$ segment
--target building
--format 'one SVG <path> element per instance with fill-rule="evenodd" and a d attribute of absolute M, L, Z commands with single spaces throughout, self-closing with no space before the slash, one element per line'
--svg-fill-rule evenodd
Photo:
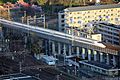
<path fill-rule="evenodd" d="M 102 63 L 100 63 L 93 61 L 89 61 L 85 60 L 83 61 L 79 61 L 79 63 L 81 67 L 81 68 L 85 69 L 84 68 L 95 72 L 100 73 L 105 75 L 114 76 L 118 75 L 119 72 L 117 68 L 116 70 L 116 67 Z"/>
<path fill-rule="evenodd" d="M 97 33 L 98 33 L 102 35 L 101 38 L 102 36 L 102 40 L 100 41 L 107 43 L 113 44 L 116 45 L 120 45 L 120 38 L 119 40 L 120 36 L 119 37 L 120 30 L 120 26 L 112 24 L 106 23 L 97 23 L 99 24 L 94 24 L 95 28 L 96 28 L 94 32 Z"/>
<path fill-rule="evenodd" d="M 110 23 L 119 25 L 120 23 L 120 13 L 119 15 L 120 9 L 120 5 L 118 4 L 113 4 L 109 5 L 102 5 L 94 6 L 96 5 L 92 6 L 78 7 L 71 7 L 67 8 L 62 11 L 58 13 L 58 18 L 59 30 L 61 31 L 65 31 L 66 33 L 66 28 L 73 27 L 78 29 L 76 30 L 79 30 L 85 27 L 88 23 L 93 22 L 108 22 Z"/>
<path fill-rule="evenodd" d="M 101 51 L 97 51 L 100 49 L 98 49 L 95 51 L 90 50 L 86 51 L 86 49 L 82 48 L 82 53 L 81 51 L 82 55 L 82 59 L 83 59 L 85 60 L 81 60 L 79 61 L 80 69 L 96 72 L 104 75 L 111 76 L 118 76 L 119 74 L 120 69 L 119 68 L 119 56 L 120 46 L 117 46 L 109 44 L 103 44 L 107 47 L 103 48 L 107 51 L 103 52 Z M 116 54 L 112 54 L 110 53 L 114 53 L 110 51 L 109 53 L 109 50 L 113 50 L 114 51 L 118 53 Z"/>
<path fill-rule="evenodd" d="M 119 65 L 119 56 L 120 46 L 108 44 L 102 43 L 98 41 L 94 40 L 81 37 L 75 36 L 74 37 L 71 35 L 55 31 L 47 29 L 39 28 L 27 25 L 22 25 L 24 24 L 18 23 L 14 24 L 16 23 L 15 22 L 13 23 L 10 21 L 6 22 L 9 24 L 11 23 L 16 26 L 13 27 L 20 29 L 17 27 L 19 27 L 24 26 L 23 30 L 28 27 L 32 30 L 35 31 L 33 30 L 38 29 L 34 32 L 37 34 L 39 29 L 40 33 L 41 32 L 39 36 L 38 37 L 45 39 L 43 40 L 47 39 L 49 39 L 45 41 L 45 45 L 46 53 L 44 54 L 53 55 L 57 57 L 57 55 L 60 55 L 64 57 L 64 62 L 65 60 L 65 58 L 76 57 L 76 56 L 80 58 L 81 59 L 83 59 L 80 61 L 88 60 L 86 61 L 93 62 L 93 61 L 96 63 L 92 64 L 92 63 L 89 64 L 93 65 L 98 66 L 94 64 L 99 63 L 102 64 L 109 66 L 110 66 L 109 70 L 113 69 L 112 71 L 112 75 L 115 72 L 117 73 L 114 75 L 117 75 L 120 67 L 118 67 Z M 1 20 L 1 22 L 3 22 L 6 20 Z M 95 68 L 101 67 L 102 66 L 99 66 Z M 16 34 L 18 32 L 17 30 Z M 16 24 L 20 24 L 18 25 Z M 114 69 L 115 71 L 113 71 Z M 108 73 L 107 75 L 109 75 Z M 21 24 L 21 26 L 20 25 Z"/>
<path fill-rule="evenodd" d="M 59 22 L 58 20 L 59 25 L 59 29 L 60 31 L 64 31 L 66 33 L 87 38 L 93 38 L 91 37 L 95 38 L 99 37 L 99 40 L 97 41 L 100 41 L 113 44 L 118 45 L 119 45 L 119 33 L 120 29 L 119 27 L 120 21 L 119 17 L 120 19 L 119 11 L 120 13 L 120 5 L 118 4 L 113 4 L 111 5 L 101 5 L 97 6 L 93 5 L 95 6 L 78 7 L 73 7 L 64 9 L 63 11 L 58 13 Z M 91 34 L 93 33 L 97 33 L 99 35 Z"/>

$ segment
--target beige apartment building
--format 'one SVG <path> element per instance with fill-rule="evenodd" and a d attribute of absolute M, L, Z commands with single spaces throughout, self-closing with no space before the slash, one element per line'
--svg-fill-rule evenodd
<path fill-rule="evenodd" d="M 87 25 L 88 24 L 92 22 L 108 22 L 112 24 L 116 24 L 119 25 L 120 23 L 120 4 L 113 4 L 109 5 L 101 5 L 95 6 L 97 5 L 92 6 L 78 7 L 70 7 L 65 9 L 61 12 L 58 13 L 58 18 L 59 30 L 61 31 L 66 29 L 64 28 L 70 27 L 74 27 L 78 29 L 80 29 Z"/>

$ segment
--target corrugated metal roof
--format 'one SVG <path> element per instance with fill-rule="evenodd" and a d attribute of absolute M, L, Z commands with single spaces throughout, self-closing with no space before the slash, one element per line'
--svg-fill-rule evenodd
<path fill-rule="evenodd" d="M 77 11 L 81 11 L 92 10 L 104 9 L 115 8 L 120 8 L 120 4 L 111 4 L 107 5 L 101 5 L 95 6 L 97 5 L 91 6 L 79 7 L 73 7 L 67 8 L 64 10 L 67 10 L 71 12 Z"/>

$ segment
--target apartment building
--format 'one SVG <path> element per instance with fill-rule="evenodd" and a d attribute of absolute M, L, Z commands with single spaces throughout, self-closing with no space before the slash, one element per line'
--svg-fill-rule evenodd
<path fill-rule="evenodd" d="M 78 30 L 86 26 L 88 23 L 93 22 L 110 22 L 108 23 L 119 25 L 120 23 L 120 4 L 112 4 L 110 5 L 102 5 L 94 6 L 96 5 L 92 6 L 78 7 L 71 7 L 67 8 L 62 11 L 58 13 L 58 18 L 59 30 L 61 31 L 65 31 L 66 29 L 66 28 L 70 27 L 74 28 L 73 27 L 78 29 Z"/>
<path fill-rule="evenodd" d="M 112 24 L 106 23 L 101 23 L 93 25 L 95 26 L 95 31 L 93 32 L 101 34 L 102 38 L 101 36 L 102 40 L 102 42 L 113 44 L 118 45 L 120 44 L 120 38 L 119 40 L 120 36 L 119 37 L 120 30 L 120 26 Z"/>

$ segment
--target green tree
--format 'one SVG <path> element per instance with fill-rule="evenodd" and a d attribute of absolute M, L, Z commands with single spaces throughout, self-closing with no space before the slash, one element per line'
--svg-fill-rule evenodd
<path fill-rule="evenodd" d="M 0 0 L 1 1 L 4 3 L 10 2 L 14 3 L 18 0 Z"/>
<path fill-rule="evenodd" d="M 25 2 L 30 3 L 31 0 L 24 0 Z"/>
<path fill-rule="evenodd" d="M 4 3 L 3 2 L 3 0 L 0 0 L 0 4 Z"/>
<path fill-rule="evenodd" d="M 37 0 L 37 1 L 39 5 L 43 5 L 48 1 L 46 0 Z"/>

